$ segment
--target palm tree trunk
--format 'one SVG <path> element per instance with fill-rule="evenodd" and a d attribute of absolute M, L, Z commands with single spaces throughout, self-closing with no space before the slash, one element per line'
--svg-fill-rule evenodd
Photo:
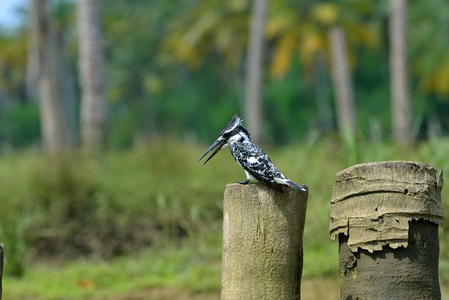
<path fill-rule="evenodd" d="M 409 144 L 414 141 L 411 133 L 412 127 L 412 112 L 409 88 L 408 84 L 407 51 L 407 0 L 390 0 L 390 6 L 391 12 L 389 29 L 390 33 L 390 78 L 391 82 L 392 120 L 393 137 L 397 142 L 405 144 Z"/>
<path fill-rule="evenodd" d="M 63 109 L 59 87 L 59 70 L 57 50 L 57 46 L 50 13 L 49 8 L 49 2 L 46 0 L 32 0 L 31 19 L 36 21 L 37 30 L 32 30 L 30 38 L 33 44 L 37 41 L 36 47 L 32 48 L 39 53 L 29 55 L 38 58 L 38 63 L 35 62 L 38 67 L 38 79 L 37 79 L 40 104 L 41 134 L 42 134 L 44 148 L 47 152 L 56 153 L 67 147 L 66 130 L 66 126 L 63 116 Z"/>
<path fill-rule="evenodd" d="M 78 14 L 77 18 L 78 22 L 79 38 L 79 61 L 81 92 L 81 143 L 85 151 L 89 152 L 93 152 L 104 149 L 106 145 L 107 123 L 107 110 L 105 97 L 104 76 L 105 78 L 104 63 L 103 42 L 101 28 L 101 0 L 78 0 Z"/>
<path fill-rule="evenodd" d="M 60 72 L 61 90 L 66 121 L 67 127 L 67 135 L 68 143 L 72 146 L 79 145 L 78 119 L 78 110 L 76 100 L 76 93 L 75 89 L 76 87 L 75 80 L 74 71 L 70 63 L 66 49 L 66 46 L 62 38 L 58 39 L 58 44 L 61 50 L 59 58 L 60 64 Z"/>
<path fill-rule="evenodd" d="M 38 89 L 38 85 L 40 65 L 41 61 L 39 48 L 41 43 L 40 38 L 40 24 L 38 8 L 39 3 L 35 0 L 30 0 L 29 5 L 29 12 L 27 28 L 28 30 L 27 57 L 26 82 L 27 100 L 31 101 L 35 101 L 39 98 Z"/>
<path fill-rule="evenodd" d="M 262 119 L 262 85 L 264 38 L 265 25 L 266 21 L 267 0 L 253 0 L 251 18 L 247 55 L 245 89 L 245 120 L 252 138 L 255 142 L 259 142 L 262 138 L 262 128 L 263 124 Z"/>
<path fill-rule="evenodd" d="M 328 94 L 328 80 L 325 68 L 324 62 L 324 58 L 323 53 L 319 53 L 314 57 L 313 66 L 313 82 L 317 104 L 318 117 L 320 130 L 323 132 L 329 132 L 334 131 L 334 121 L 332 112 L 331 101 Z"/>
<path fill-rule="evenodd" d="M 336 98 L 337 118 L 339 131 L 342 136 L 346 135 L 348 131 L 353 134 L 356 132 L 356 113 L 354 101 L 354 97 L 349 65 L 347 55 L 347 50 L 345 34 L 342 28 L 338 27 L 335 27 L 330 30 L 329 36 L 330 40 L 332 68 L 332 75 Z"/>

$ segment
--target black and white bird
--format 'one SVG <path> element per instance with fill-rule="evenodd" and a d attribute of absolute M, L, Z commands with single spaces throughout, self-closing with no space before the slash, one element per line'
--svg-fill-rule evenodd
<path fill-rule="evenodd" d="M 281 173 L 273 164 L 268 156 L 256 145 L 250 140 L 250 135 L 246 129 L 242 124 L 242 120 L 234 113 L 231 120 L 222 131 L 217 139 L 201 157 L 200 160 L 216 147 L 215 151 L 206 159 L 205 164 L 219 151 L 224 147 L 230 146 L 230 151 L 234 158 L 244 170 L 246 174 L 246 180 L 236 182 L 243 184 L 248 184 L 253 179 L 266 183 L 279 191 L 283 191 L 279 188 L 278 184 L 285 185 L 302 191 L 306 191 L 305 186 L 294 183 Z"/>

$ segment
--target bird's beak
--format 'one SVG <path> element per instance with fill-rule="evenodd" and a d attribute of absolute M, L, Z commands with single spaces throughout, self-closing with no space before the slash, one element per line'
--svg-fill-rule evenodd
<path fill-rule="evenodd" d="M 201 157 L 199 160 L 199 161 L 207 154 L 216 147 L 217 147 L 215 150 L 208 158 L 203 164 L 203 165 L 205 164 L 223 147 L 226 142 L 226 140 L 216 140 L 209 148 Z"/>

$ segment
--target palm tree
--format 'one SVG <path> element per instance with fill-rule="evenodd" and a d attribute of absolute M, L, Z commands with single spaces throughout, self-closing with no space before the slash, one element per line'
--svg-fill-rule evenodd
<path fill-rule="evenodd" d="M 356 126 L 356 111 L 354 103 L 354 94 L 350 76 L 349 58 L 354 57 L 354 51 L 350 51 L 357 46 L 376 48 L 378 32 L 372 30 L 374 22 L 370 19 L 376 4 L 365 2 L 361 5 L 355 1 L 345 1 L 339 3 L 327 2 L 297 2 L 293 5 L 286 5 L 284 1 L 273 2 L 273 12 L 268 21 L 267 27 L 268 37 L 274 41 L 274 57 L 271 64 L 271 75 L 276 78 L 284 76 L 289 68 L 293 55 L 298 52 L 301 58 L 301 62 L 306 70 L 306 74 L 313 73 L 311 79 L 315 86 L 318 113 L 322 129 L 332 128 L 333 121 L 330 102 L 327 98 L 325 78 L 321 75 L 326 62 L 330 61 L 332 66 L 330 66 L 336 98 L 336 112 L 340 132 L 346 134 L 344 127 L 354 130 Z"/>
<path fill-rule="evenodd" d="M 312 71 L 313 75 L 312 79 L 316 98 L 317 110 L 319 125 L 320 130 L 324 132 L 333 132 L 335 128 L 334 127 L 334 120 L 331 103 L 331 100 L 329 96 L 329 89 L 327 71 L 325 61 L 324 53 L 317 53 L 313 61 Z"/>
<path fill-rule="evenodd" d="M 41 62 L 39 49 L 40 43 L 40 25 L 38 6 L 39 5 L 38 1 L 30 0 L 29 3 L 28 28 L 27 59 L 26 76 L 26 80 L 27 98 L 31 100 L 35 100 L 39 98 L 38 91 L 39 70 L 40 60 Z"/>
<path fill-rule="evenodd" d="M 267 0 L 254 0 L 252 9 L 247 56 L 245 88 L 245 115 L 246 123 L 253 139 L 256 143 L 261 141 L 262 135 L 262 92 L 263 60 L 264 38 L 267 4 Z"/>
<path fill-rule="evenodd" d="M 449 94 L 449 55 L 447 55 L 449 48 L 449 36 L 446 29 L 449 27 L 449 14 L 446 13 L 449 9 L 449 2 L 442 0 L 427 1 L 421 0 L 411 2 L 409 11 L 410 39 L 410 60 L 411 70 L 419 79 L 419 85 L 422 90 L 427 93 L 434 93 L 441 97 L 447 97 Z"/>
<path fill-rule="evenodd" d="M 191 8 L 186 9 L 189 13 L 182 14 L 178 18 L 174 18 L 168 25 L 168 34 L 164 41 L 162 49 L 163 51 L 172 55 L 176 61 L 187 62 L 190 67 L 197 67 L 206 54 L 214 52 L 223 55 L 225 62 L 232 67 L 237 67 L 242 57 L 248 34 L 248 0 L 236 1 L 205 0 L 194 4 L 190 4 Z"/>
<path fill-rule="evenodd" d="M 78 112 L 76 96 L 76 90 L 75 71 L 71 63 L 75 61 L 71 46 L 74 39 L 71 34 L 76 21 L 74 17 L 75 7 L 75 2 L 63 0 L 65 1 L 53 1 L 52 12 L 54 23 L 54 30 L 56 38 L 56 42 L 58 47 L 58 57 L 60 69 L 60 86 L 62 102 L 63 102 L 67 131 L 67 136 L 69 144 L 72 146 L 79 144 L 78 119 Z"/>
<path fill-rule="evenodd" d="M 32 0 L 31 2 L 29 34 L 30 38 L 30 45 L 29 49 L 32 53 L 27 56 L 35 60 L 31 63 L 33 67 L 32 75 L 37 77 L 38 90 L 40 105 L 41 132 L 43 140 L 43 145 L 45 150 L 51 153 L 59 152 L 67 147 L 66 126 L 63 116 L 63 108 L 59 86 L 59 66 L 57 45 L 52 21 L 50 12 L 49 1 L 45 0 Z"/>
<path fill-rule="evenodd" d="M 389 28 L 390 36 L 390 79 L 391 83 L 392 119 L 393 138 L 400 143 L 409 144 L 414 140 L 411 134 L 412 126 L 412 112 L 408 80 L 407 53 L 407 0 L 390 0 L 390 6 L 391 12 Z"/>
<path fill-rule="evenodd" d="M 79 36 L 79 62 L 81 93 L 81 139 L 82 147 L 88 152 L 92 152 L 100 150 L 104 148 L 106 144 L 107 122 L 107 112 L 104 81 L 105 81 L 103 45 L 101 26 L 101 0 L 79 0 L 78 5 L 77 17 Z"/>
<path fill-rule="evenodd" d="M 335 26 L 330 30 L 329 35 L 331 53 L 332 69 L 332 75 L 336 97 L 337 117 L 339 130 L 341 135 L 344 136 L 348 131 L 354 134 L 356 129 L 356 123 L 355 108 L 353 90 L 348 59 L 348 54 L 345 33 L 341 27 Z"/>

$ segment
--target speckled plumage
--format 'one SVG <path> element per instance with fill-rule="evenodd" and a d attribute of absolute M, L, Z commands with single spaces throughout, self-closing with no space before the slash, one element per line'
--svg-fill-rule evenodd
<path fill-rule="evenodd" d="M 239 163 L 241 167 L 252 175 L 256 179 L 263 182 L 270 183 L 276 183 L 274 177 L 284 179 L 286 178 L 273 164 L 267 155 L 256 145 L 250 141 L 242 138 L 242 140 L 232 143 L 230 147 L 231 153 L 236 161 Z"/>
<path fill-rule="evenodd" d="M 250 140 L 250 135 L 246 129 L 242 124 L 241 119 L 234 114 L 232 118 L 220 134 L 218 138 L 203 155 L 200 160 L 213 149 L 217 148 L 205 162 L 206 164 L 222 147 L 230 146 L 231 152 L 234 158 L 244 170 L 247 177 L 245 181 L 236 181 L 246 185 L 253 178 L 257 180 L 268 184 L 281 191 L 277 186 L 277 184 L 286 185 L 303 191 L 307 190 L 301 185 L 299 185 L 291 181 L 280 172 L 274 165 L 266 154 L 256 145 Z"/>

